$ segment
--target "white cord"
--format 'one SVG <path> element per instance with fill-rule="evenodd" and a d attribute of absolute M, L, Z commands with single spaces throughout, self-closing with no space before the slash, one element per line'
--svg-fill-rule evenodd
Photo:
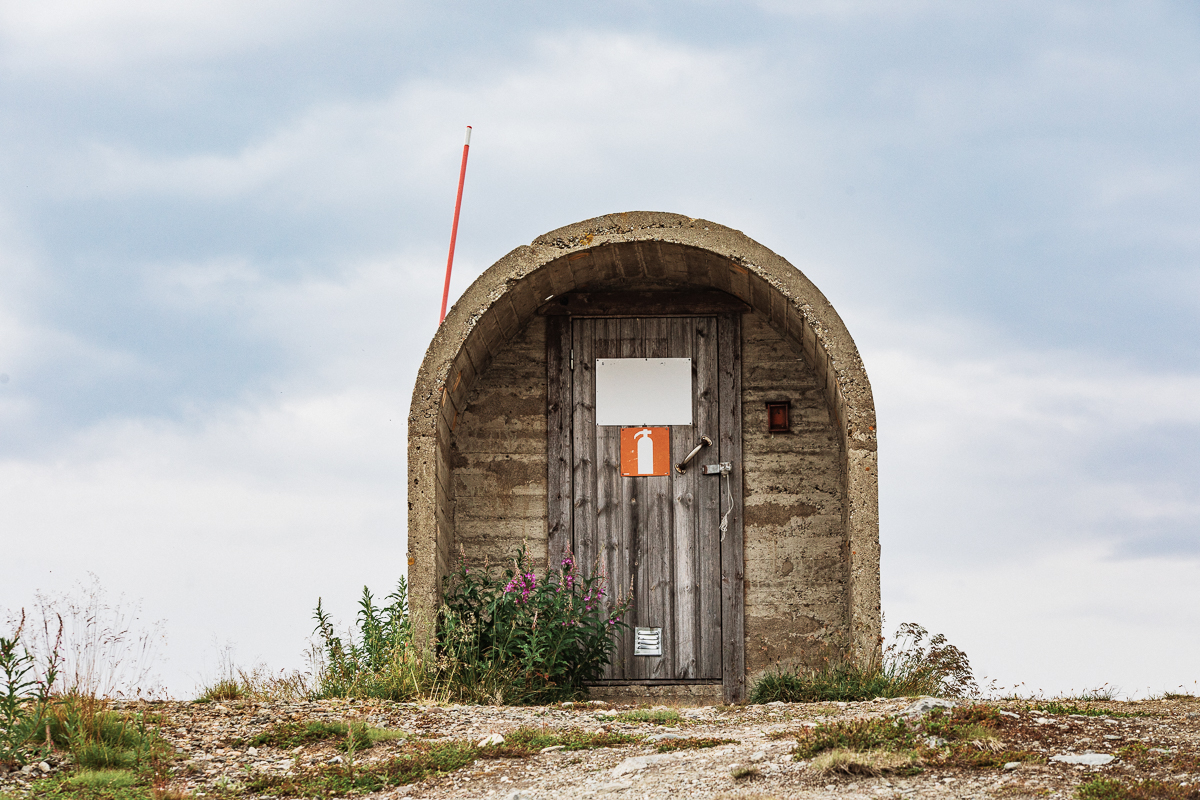
<path fill-rule="evenodd" d="M 728 529 L 729 516 L 732 510 L 732 495 L 729 483 L 729 473 L 723 470 L 721 474 L 721 478 L 724 482 L 727 496 L 727 510 L 723 516 L 719 527 L 720 533 L 719 541 L 723 542 Z"/>

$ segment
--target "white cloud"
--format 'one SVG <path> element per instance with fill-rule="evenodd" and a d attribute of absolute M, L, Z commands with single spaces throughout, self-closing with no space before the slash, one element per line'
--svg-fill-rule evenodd
<path fill-rule="evenodd" d="M 288 42 L 337 26 L 362 10 L 363 3 L 336 7 L 318 3 L 275 0 L 168 0 L 9 0 L 0 6 L 0 50 L 4 66 L 13 73 L 63 72 L 91 79 L 122 69 L 229 55 Z"/>
<path fill-rule="evenodd" d="M 1106 361 L 1069 351 L 1037 352 L 1005 345 L 990 332 L 953 321 L 914 326 L 876 312 L 858 335 L 875 392 L 879 420 L 885 522 L 902 528 L 905 546 L 938 559 L 978 558 L 1019 559 L 1032 549 L 1073 539 L 1135 552 L 1182 526 L 1200 526 L 1200 504 L 1193 495 L 1200 473 L 1182 464 L 1164 465 L 1184 474 L 1121 468 L 1121 459 L 1154 458 L 1152 433 L 1168 430 L 1173 441 L 1200 442 L 1200 375 L 1158 372 L 1121 361 Z"/>
<path fill-rule="evenodd" d="M 604 175 L 632 153 L 700 154 L 746 130 L 751 97 L 743 91 L 748 65 L 727 54 L 672 44 L 648 37 L 578 34 L 567 45 L 558 37 L 538 40 L 528 57 L 498 71 L 482 69 L 478 78 L 450 85 L 425 80 L 402 83 L 386 99 L 322 104 L 232 153 L 193 153 L 181 156 L 152 155 L 119 145 L 95 142 L 59 171 L 58 185 L 64 194 L 118 197 L 137 193 L 213 199 L 262 194 L 284 208 L 369 205 L 401 192 L 411 200 L 444 188 L 457 163 L 462 126 L 473 123 L 477 155 L 504 179 L 534 184 L 554 175 L 556 182 L 582 181 Z"/>

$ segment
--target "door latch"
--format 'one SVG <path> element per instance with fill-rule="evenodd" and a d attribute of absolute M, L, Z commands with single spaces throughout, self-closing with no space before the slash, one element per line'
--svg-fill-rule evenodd
<path fill-rule="evenodd" d="M 732 470 L 732 462 L 725 461 L 714 464 L 709 464 L 703 465 L 701 469 L 703 475 L 720 475 L 729 474 Z"/>

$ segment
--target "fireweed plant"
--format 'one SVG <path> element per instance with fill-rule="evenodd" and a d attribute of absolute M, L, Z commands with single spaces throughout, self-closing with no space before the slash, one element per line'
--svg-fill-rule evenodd
<path fill-rule="evenodd" d="M 558 566 L 539 579 L 523 546 L 503 573 L 486 567 L 473 569 L 461 558 L 455 573 L 444 580 L 444 602 L 439 621 L 439 649 L 442 657 L 459 665 L 468 680 L 478 680 L 498 686 L 495 702 L 534 704 L 560 701 L 585 694 L 584 683 L 598 679 L 613 657 L 618 633 L 629 626 L 625 619 L 633 593 L 622 598 L 610 596 L 607 578 L 599 568 L 590 576 L 584 575 L 569 551 Z"/>

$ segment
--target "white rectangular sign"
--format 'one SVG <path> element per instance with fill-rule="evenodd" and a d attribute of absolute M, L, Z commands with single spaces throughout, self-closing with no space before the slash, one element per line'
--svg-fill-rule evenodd
<path fill-rule="evenodd" d="M 654 426 L 691 425 L 693 421 L 692 359 L 688 358 L 656 358 L 648 359 L 626 358 L 622 359 L 597 359 L 595 371 L 596 399 L 596 424 L 619 426 Z"/>

